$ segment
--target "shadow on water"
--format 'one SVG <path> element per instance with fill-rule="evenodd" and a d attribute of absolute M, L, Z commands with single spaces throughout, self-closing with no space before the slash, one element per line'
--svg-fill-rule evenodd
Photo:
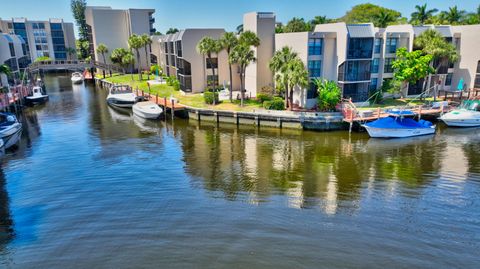
<path fill-rule="evenodd" d="M 10 213 L 9 200 L 8 193 L 6 189 L 6 180 L 2 169 L 0 167 L 0 253 L 4 251 L 5 248 L 14 237 L 13 221 Z"/>

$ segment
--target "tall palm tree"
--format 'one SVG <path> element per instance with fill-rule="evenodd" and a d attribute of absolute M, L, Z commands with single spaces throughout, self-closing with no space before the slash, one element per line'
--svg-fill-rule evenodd
<path fill-rule="evenodd" d="M 249 46 L 259 47 L 258 46 L 260 45 L 260 40 L 256 34 L 253 32 L 248 30 L 243 32 L 242 32 L 239 37 L 239 43 L 241 44 L 245 44 Z"/>
<path fill-rule="evenodd" d="M 244 84 L 246 67 L 251 63 L 256 61 L 255 54 L 250 45 L 246 43 L 240 43 L 234 47 L 231 54 L 229 58 L 229 64 L 236 64 L 239 66 L 240 70 L 241 93 L 241 107 L 244 103 L 245 93 L 245 89 Z"/>
<path fill-rule="evenodd" d="M 301 58 L 296 57 L 296 58 L 289 62 L 288 67 L 287 67 L 289 75 L 288 74 L 288 79 L 290 86 L 290 92 L 289 96 L 290 100 L 290 109 L 294 108 L 293 107 L 293 92 L 295 87 L 299 87 L 299 88 L 303 89 L 307 87 L 309 83 L 308 78 L 308 72 L 304 64 L 300 59 Z"/>
<path fill-rule="evenodd" d="M 228 58 L 230 58 L 231 52 L 234 47 L 238 44 L 238 40 L 234 32 L 227 32 L 223 34 L 224 35 L 220 38 L 220 42 L 222 49 L 224 49 L 227 53 Z M 233 95 L 233 78 L 232 69 L 232 65 L 229 61 L 229 77 L 230 81 L 229 98 L 232 103 Z"/>
<path fill-rule="evenodd" d="M 457 24 L 461 22 L 466 13 L 465 10 L 458 10 L 457 6 L 456 5 L 452 7 L 451 8 L 450 6 L 448 11 L 443 11 L 441 14 L 444 20 L 451 24 Z"/>
<path fill-rule="evenodd" d="M 379 13 L 375 14 L 374 17 L 374 24 L 378 27 L 382 28 L 386 28 L 390 23 L 395 21 L 395 19 L 392 15 L 392 14 L 383 10 L 380 10 Z"/>
<path fill-rule="evenodd" d="M 142 44 L 143 44 L 145 50 L 146 62 L 147 67 L 150 67 L 149 55 L 150 47 L 151 43 L 152 45 L 152 40 L 149 38 L 151 37 L 146 34 L 142 34 L 144 35 L 141 35 Z M 151 73 L 148 73 L 148 80 L 149 78 L 149 74 Z"/>
<path fill-rule="evenodd" d="M 5 64 L 1 64 L 3 65 L 0 65 L 0 88 L 4 87 L 3 86 L 3 84 L 1 76 L 3 73 L 6 77 L 7 75 L 7 79 L 11 74 L 11 70 L 10 67 Z"/>
<path fill-rule="evenodd" d="M 105 44 L 101 43 L 97 46 L 96 52 L 102 55 L 103 62 L 106 66 L 107 63 L 106 62 L 105 54 L 108 53 L 108 48 Z M 105 78 L 105 69 L 102 69 L 103 74 L 103 78 Z"/>
<path fill-rule="evenodd" d="M 197 45 L 197 52 L 205 56 L 206 58 L 208 63 L 210 63 L 210 69 L 212 70 L 212 74 L 214 79 L 212 81 L 212 89 L 215 94 L 216 83 L 215 78 L 215 66 L 213 63 L 213 59 L 212 55 L 217 54 L 221 51 L 221 47 L 219 41 L 212 38 L 208 36 L 206 36 L 201 39 Z M 215 97 L 213 103 L 215 106 Z"/>
<path fill-rule="evenodd" d="M 426 3 L 423 5 L 416 5 L 415 7 L 416 11 L 411 14 L 411 18 L 410 22 L 413 23 L 417 23 L 421 25 L 425 24 L 426 21 L 431 18 L 434 14 L 434 13 L 438 12 L 438 8 L 437 10 L 436 8 L 427 10 L 427 5 Z"/>
<path fill-rule="evenodd" d="M 125 66 L 130 66 L 131 79 L 134 80 L 133 75 L 133 70 L 135 62 L 135 57 L 132 52 L 127 52 L 122 58 L 122 64 Z"/>
<path fill-rule="evenodd" d="M 117 64 L 123 69 L 123 73 L 127 73 L 125 71 L 125 66 L 123 63 L 123 58 L 129 51 L 123 48 L 117 48 L 113 50 L 110 56 L 110 58 L 111 62 Z"/>
<path fill-rule="evenodd" d="M 285 104 L 288 109 L 289 106 L 289 92 L 288 69 L 288 64 L 294 59 L 298 57 L 297 53 L 293 51 L 290 47 L 286 46 L 275 52 L 272 58 L 269 63 L 270 70 L 276 74 L 276 80 L 279 84 L 283 85 L 285 93 Z"/>
<path fill-rule="evenodd" d="M 133 34 L 128 40 L 128 42 L 129 48 L 135 50 L 136 54 L 136 58 L 138 62 L 138 70 L 139 78 L 140 82 L 142 80 L 141 65 L 140 50 L 143 46 L 143 43 L 141 37 L 135 34 Z"/>

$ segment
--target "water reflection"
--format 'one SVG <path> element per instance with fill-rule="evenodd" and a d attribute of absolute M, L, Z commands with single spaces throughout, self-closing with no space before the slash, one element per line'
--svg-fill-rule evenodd
<path fill-rule="evenodd" d="M 12 240 L 14 236 L 13 221 L 10 213 L 9 200 L 8 193 L 6 189 L 6 182 L 4 174 L 2 169 L 0 169 L 0 253 L 3 252 L 8 243 Z"/>

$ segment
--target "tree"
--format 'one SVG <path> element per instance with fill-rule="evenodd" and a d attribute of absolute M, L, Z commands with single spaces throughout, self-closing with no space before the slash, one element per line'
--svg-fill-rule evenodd
<path fill-rule="evenodd" d="M 201 39 L 197 45 L 197 52 L 205 56 L 207 61 L 207 65 L 210 65 L 210 68 L 212 71 L 213 78 L 211 88 L 212 86 L 212 91 L 215 92 L 216 87 L 215 70 L 215 64 L 214 64 L 212 55 L 214 54 L 218 54 L 221 50 L 222 49 L 220 44 L 219 41 L 212 38 L 208 36 L 206 36 Z M 215 101 L 213 104 L 215 105 Z"/>
<path fill-rule="evenodd" d="M 105 54 L 108 53 L 108 48 L 105 44 L 101 43 L 97 46 L 96 52 L 102 55 L 103 63 L 106 64 L 107 64 L 106 61 Z M 105 78 L 105 69 L 102 69 L 103 74 L 103 78 Z"/>
<path fill-rule="evenodd" d="M 86 1 L 84 0 L 71 0 L 71 8 L 73 15 L 74 18 L 78 27 L 79 36 L 79 40 L 82 41 L 86 41 L 88 44 L 88 30 L 86 21 L 85 17 Z M 80 58 L 84 59 L 88 57 L 90 53 L 90 52 L 87 47 L 83 46 L 81 46 L 79 51 L 80 55 Z"/>
<path fill-rule="evenodd" d="M 166 33 L 168 35 L 169 34 L 173 34 L 178 32 L 180 31 L 176 28 L 169 28 Z"/>
<path fill-rule="evenodd" d="M 410 22 L 413 24 L 418 24 L 422 25 L 426 22 L 433 17 L 434 13 L 438 12 L 438 9 L 434 8 L 434 9 L 427 10 L 427 5 L 426 3 L 423 5 L 416 5 L 415 7 L 416 11 L 411 14 L 411 18 Z"/>
<path fill-rule="evenodd" d="M 394 22 L 401 22 L 405 18 L 401 17 L 401 13 L 395 10 L 390 9 L 375 5 L 373 4 L 367 3 L 365 4 L 360 4 L 355 6 L 344 15 L 344 16 L 338 19 L 341 21 L 343 21 L 348 24 L 357 23 L 364 23 L 375 22 L 375 19 L 381 11 L 388 13 L 392 18 Z"/>
<path fill-rule="evenodd" d="M 245 77 L 245 71 L 247 66 L 251 63 L 256 61 L 255 54 L 250 45 L 244 43 L 240 43 L 234 47 L 231 54 L 229 58 L 229 64 L 236 64 L 239 66 L 240 70 L 241 93 L 241 106 L 243 106 L 245 95 L 245 89 L 244 85 Z"/>
<path fill-rule="evenodd" d="M 298 18 L 294 17 L 287 23 L 283 29 L 285 33 L 294 32 L 301 32 L 310 31 L 311 27 L 312 26 L 303 19 L 304 18 Z"/>
<path fill-rule="evenodd" d="M 136 58 L 138 62 L 138 70 L 139 78 L 140 82 L 142 80 L 141 65 L 140 50 L 143 46 L 143 43 L 141 37 L 135 34 L 133 34 L 133 35 L 129 37 L 128 42 L 129 48 L 135 50 L 136 54 Z"/>
<path fill-rule="evenodd" d="M 156 35 L 163 35 L 161 32 L 157 31 L 153 34 Z"/>
<path fill-rule="evenodd" d="M 66 51 L 70 60 L 72 60 L 73 57 L 72 56 L 76 54 L 76 49 L 71 47 L 66 47 Z"/>
<path fill-rule="evenodd" d="M 294 87 L 298 87 L 303 90 L 304 88 L 308 86 L 308 72 L 304 64 L 300 59 L 301 58 L 296 57 L 296 58 L 290 61 L 287 66 L 288 74 L 288 78 L 290 91 L 289 95 L 290 103 L 290 109 L 293 109 L 293 97 Z"/>
<path fill-rule="evenodd" d="M 220 44 L 223 49 L 227 52 L 227 56 L 229 59 L 233 48 L 238 44 L 238 40 L 234 32 L 227 32 L 223 34 L 223 35 L 220 39 Z M 229 61 L 229 77 L 230 81 L 229 82 L 230 85 L 229 98 L 232 103 L 233 95 L 233 78 L 232 69 L 232 65 Z"/>
<path fill-rule="evenodd" d="M 34 62 L 49 62 L 53 60 L 49 57 L 47 56 L 46 56 L 40 56 L 42 57 L 37 57 Z"/>
<path fill-rule="evenodd" d="M 404 82 L 402 84 L 401 94 L 403 97 L 403 93 L 408 84 L 406 83 L 410 83 L 414 84 L 421 79 L 435 72 L 434 68 L 430 65 L 432 61 L 433 56 L 429 54 L 424 54 L 424 52 L 417 50 L 410 52 L 407 51 L 407 49 L 402 47 L 397 50 L 396 55 L 396 59 L 393 61 L 392 66 L 394 70 L 394 76 L 396 80 Z"/>
<path fill-rule="evenodd" d="M 133 69 L 135 62 L 135 57 L 132 52 L 128 51 L 127 52 L 124 56 L 123 54 L 122 61 L 121 59 L 123 65 L 127 66 L 130 65 L 130 69 L 131 77 L 132 81 L 134 79 L 133 76 Z"/>
<path fill-rule="evenodd" d="M 254 32 L 250 31 L 244 31 L 239 37 L 239 43 L 241 44 L 245 44 L 249 46 L 253 46 L 256 47 L 260 45 L 260 40 L 256 34 Z"/>
<path fill-rule="evenodd" d="M 466 15 L 463 22 L 467 24 L 480 24 L 480 5 L 479 5 L 476 10 L 475 12 L 470 13 Z"/>
<path fill-rule="evenodd" d="M 125 71 L 125 66 L 123 62 L 123 59 L 125 55 L 129 53 L 129 51 L 123 48 L 117 48 L 113 50 L 110 56 L 110 61 L 111 59 L 112 63 L 118 64 L 123 69 L 123 73 L 127 73 Z"/>
<path fill-rule="evenodd" d="M 330 23 L 335 21 L 334 19 L 330 19 L 325 16 L 316 16 L 311 20 L 309 22 L 311 31 L 314 30 L 315 26 L 319 24 L 323 24 Z"/>
<path fill-rule="evenodd" d="M 284 27 L 282 23 L 281 22 L 277 22 L 279 23 L 276 23 L 275 28 L 275 33 L 284 33 Z"/>
<path fill-rule="evenodd" d="M 241 34 L 243 31 L 243 24 L 241 24 L 237 26 L 236 29 L 237 34 Z"/>
<path fill-rule="evenodd" d="M 81 59 L 85 60 L 89 55 L 89 47 L 90 45 L 88 41 L 79 39 L 77 40 L 76 41 L 76 51 L 80 53 L 80 55 L 77 55 L 79 59 Z"/>
<path fill-rule="evenodd" d="M 441 18 L 450 24 L 458 24 L 463 20 L 466 13 L 464 10 L 458 10 L 457 6 L 452 6 L 454 7 L 449 7 L 449 10 L 447 11 L 442 11 L 440 15 L 441 15 Z"/>
<path fill-rule="evenodd" d="M 152 44 L 152 40 L 150 38 L 147 34 L 142 34 L 140 37 L 144 48 L 145 50 L 146 61 L 146 65 L 147 67 L 150 66 L 149 57 L 150 45 Z M 148 80 L 149 78 L 149 73 L 148 75 Z"/>
<path fill-rule="evenodd" d="M 1 64 L 3 65 L 0 65 L 0 90 L 3 86 L 3 84 L 1 75 L 3 74 L 8 77 L 11 76 L 11 70 L 9 66 L 5 64 Z"/>
<path fill-rule="evenodd" d="M 285 94 L 285 103 L 287 108 L 290 108 L 289 101 L 289 89 L 288 64 L 293 60 L 298 57 L 297 53 L 293 51 L 290 47 L 286 46 L 275 52 L 272 58 L 269 63 L 269 67 L 271 71 L 275 74 L 275 78 L 277 85 L 283 85 L 283 90 Z"/>
<path fill-rule="evenodd" d="M 381 28 L 385 28 L 390 24 L 396 21 L 396 17 L 395 19 L 390 12 L 386 12 L 385 10 L 380 10 L 380 12 L 374 16 L 374 25 Z"/>
<path fill-rule="evenodd" d="M 322 80 L 318 79 L 314 79 L 313 82 L 318 90 L 318 101 L 317 99 L 318 108 L 322 111 L 330 111 L 335 110 L 336 105 L 340 102 L 341 98 L 341 90 L 335 81 Z"/>

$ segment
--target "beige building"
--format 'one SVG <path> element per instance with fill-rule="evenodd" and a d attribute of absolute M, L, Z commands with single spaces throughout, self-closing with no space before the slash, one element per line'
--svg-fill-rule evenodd
<path fill-rule="evenodd" d="M 96 51 L 99 44 L 103 43 L 108 47 L 109 51 L 106 61 L 110 64 L 109 55 L 115 48 L 128 48 L 128 38 L 134 34 L 140 35 L 144 34 L 151 35 L 157 31 L 152 27 L 155 21 L 153 17 L 154 9 L 126 9 L 128 10 L 112 9 L 111 7 L 87 6 L 85 13 L 86 20 L 89 33 L 90 51 L 94 59 L 101 60 L 103 59 Z M 147 59 L 143 50 L 140 53 L 142 69 L 148 68 L 147 63 Z"/>
<path fill-rule="evenodd" d="M 69 55 L 66 48 L 76 48 L 73 23 L 65 22 L 61 19 L 50 19 L 47 21 L 31 21 L 25 18 L 13 18 L 9 20 L 0 20 L 0 32 L 18 35 L 22 37 L 25 42 L 28 53 L 29 60 L 34 61 L 36 58 L 45 56 L 55 60 L 63 60 L 76 59 L 75 54 Z"/>
<path fill-rule="evenodd" d="M 26 67 L 28 56 L 27 57 L 28 52 L 26 48 L 26 43 L 22 37 L 15 35 L 0 33 L 0 65 L 4 64 L 8 66 L 13 74 L 12 78 L 19 78 L 19 73 L 20 69 Z M 1 85 L 5 86 L 9 83 L 4 73 L 0 75 Z"/>

